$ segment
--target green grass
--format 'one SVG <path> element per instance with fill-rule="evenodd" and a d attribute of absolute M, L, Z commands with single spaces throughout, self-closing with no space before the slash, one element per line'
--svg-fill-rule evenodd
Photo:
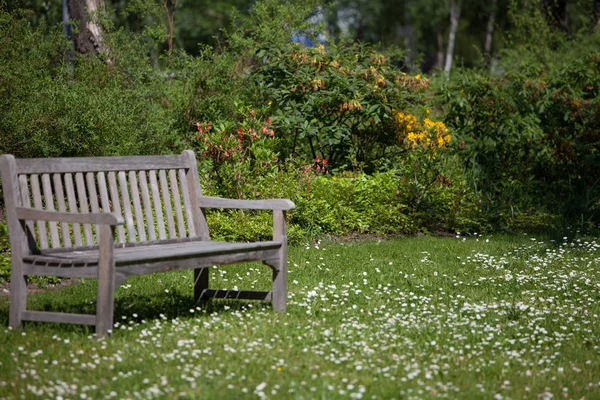
<path fill-rule="evenodd" d="M 419 237 L 382 241 L 314 244 L 290 249 L 289 308 L 284 316 L 271 311 L 269 304 L 226 301 L 215 301 L 202 310 L 191 302 L 191 272 L 161 274 L 133 279 L 117 290 L 115 334 L 109 340 L 95 341 L 92 328 L 81 326 L 27 323 L 23 333 L 0 328 L 0 398 L 180 398 L 184 399 L 245 398 L 335 399 L 340 398 L 388 399 L 437 398 L 483 399 L 498 398 L 600 398 L 600 247 L 590 238 L 552 241 L 523 235 L 458 238 Z M 79 284 L 30 295 L 30 308 L 93 313 L 95 282 L 87 279 Z M 211 271 L 213 287 L 268 290 L 270 270 L 258 264 L 217 268 Z M 0 323 L 7 327 L 8 299 L 0 297 Z"/>

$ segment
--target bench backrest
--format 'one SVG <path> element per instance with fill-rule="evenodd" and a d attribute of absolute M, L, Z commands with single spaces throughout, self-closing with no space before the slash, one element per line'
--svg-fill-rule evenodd
<path fill-rule="evenodd" d="M 15 212 L 14 207 L 29 207 L 46 210 L 81 213 L 98 212 L 112 212 L 122 216 L 126 224 L 117 227 L 115 241 L 120 244 L 131 244 L 167 240 L 179 240 L 189 238 L 208 239 L 208 230 L 199 202 L 201 191 L 194 152 L 185 151 L 180 155 L 116 157 L 57 158 L 23 159 L 4 158 L 2 175 L 5 197 L 7 184 L 12 185 L 12 200 L 7 198 L 6 205 L 7 215 Z M 37 221 L 28 221 L 29 248 L 33 239 L 38 249 L 97 246 L 96 229 L 92 224 L 74 224 Z"/>

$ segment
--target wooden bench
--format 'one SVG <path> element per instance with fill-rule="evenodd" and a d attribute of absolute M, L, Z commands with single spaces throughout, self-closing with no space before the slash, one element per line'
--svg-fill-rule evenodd
<path fill-rule="evenodd" d="M 287 247 L 285 211 L 294 208 L 294 203 L 285 199 L 261 200 L 236 200 L 202 196 L 195 156 L 192 151 L 185 151 L 180 155 L 120 157 L 17 159 L 11 155 L 0 155 L 0 167 L 11 246 L 11 269 L 9 325 L 16 329 L 26 320 L 95 325 L 98 338 L 110 333 L 113 325 L 114 290 L 131 276 L 194 268 L 194 298 L 198 301 L 215 298 L 255 299 L 271 301 L 275 310 L 284 312 L 286 308 L 287 284 Z M 34 311 L 26 309 L 27 287 L 25 278 L 29 275 L 98 278 L 96 315 Z M 204 208 L 235 208 L 273 210 L 273 240 L 264 242 L 232 243 L 210 241 Z M 261 260 L 273 270 L 272 292 L 255 292 L 209 289 L 209 266 Z"/>

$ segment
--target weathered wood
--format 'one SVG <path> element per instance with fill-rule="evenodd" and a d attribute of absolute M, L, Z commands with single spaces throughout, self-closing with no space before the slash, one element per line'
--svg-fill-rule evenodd
<path fill-rule="evenodd" d="M 43 209 L 42 199 L 40 189 L 38 175 L 34 174 L 30 176 L 30 181 L 33 200 L 33 206 L 37 209 Z M 48 248 L 48 242 L 47 237 L 46 224 L 44 221 L 38 220 L 36 223 L 39 243 L 39 247 L 43 249 Z"/>
<path fill-rule="evenodd" d="M 26 275 L 62 277 L 73 278 L 97 278 L 98 275 L 97 270 L 97 265 L 88 267 L 84 266 L 79 266 L 61 267 L 54 265 L 44 264 L 40 265 L 34 264 L 25 264 L 23 270 Z"/>
<path fill-rule="evenodd" d="M 114 227 L 106 225 L 101 225 L 98 231 L 99 243 L 98 280 L 96 315 L 96 336 L 99 338 L 105 336 L 111 332 L 113 322 L 114 304 L 115 276 L 114 241 Z"/>
<path fill-rule="evenodd" d="M 86 180 L 91 212 L 94 213 L 99 213 L 100 211 L 96 186 L 96 180 L 93 172 L 89 172 L 85 174 Z M 97 235 L 97 228 L 93 228 L 95 231 Z M 96 238 L 97 241 L 97 236 Z"/>
<path fill-rule="evenodd" d="M 141 261 L 137 263 L 131 263 L 122 266 L 118 266 L 118 271 L 125 276 L 132 276 L 145 275 L 153 273 L 174 271 L 210 267 L 216 265 L 224 265 L 248 262 L 259 261 L 276 256 L 277 249 L 252 251 L 213 256 L 201 256 L 171 260 L 153 261 L 154 260 Z"/>
<path fill-rule="evenodd" d="M 23 261 L 22 257 L 30 253 L 28 246 L 27 239 L 24 231 L 24 227 L 18 219 L 14 210 L 18 207 L 22 205 L 22 200 L 19 195 L 19 182 L 15 159 L 12 155 L 0 155 L 0 177 L 2 181 L 4 201 L 8 226 L 11 249 L 11 278 L 10 297 L 9 326 L 15 329 L 20 328 L 23 314 L 26 309 L 27 293 L 27 284 L 25 278 Z"/>
<path fill-rule="evenodd" d="M 61 174 L 55 173 L 53 177 L 54 184 L 57 202 L 59 212 L 66 212 L 65 194 L 63 189 L 62 178 Z M 72 247 L 71 241 L 71 237 L 68 223 L 64 221 L 60 223 L 61 229 L 63 247 L 67 248 Z"/>
<path fill-rule="evenodd" d="M 140 198 L 137 179 L 137 175 L 135 171 L 129 171 L 129 181 L 132 201 L 135 215 L 135 219 L 139 241 L 143 242 L 147 240 L 146 236 L 146 232 L 144 224 L 144 220 Z"/>
<path fill-rule="evenodd" d="M 115 172 L 111 171 L 112 172 L 108 172 L 108 181 L 110 197 L 113 212 L 118 215 L 122 215 L 119 194 L 115 176 Z M 117 228 L 118 243 L 122 243 L 126 242 L 124 230 L 122 226 Z"/>
<path fill-rule="evenodd" d="M 128 186 L 126 175 L 124 171 L 120 171 L 117 173 L 123 208 L 124 214 L 125 224 L 127 228 L 127 242 L 136 242 L 136 235 L 131 207 L 131 202 L 129 194 L 129 184 Z"/>
<path fill-rule="evenodd" d="M 167 227 L 169 235 L 169 238 L 175 238 L 177 237 L 175 229 L 175 226 L 171 201 L 171 197 L 167 180 L 165 170 L 160 170 L 159 173 L 160 188 L 162 199 L 163 206 L 165 211 L 165 218 L 167 223 Z"/>
<path fill-rule="evenodd" d="M 89 213 L 89 202 L 87 194 L 86 185 L 84 180 L 83 173 L 75 173 L 75 180 L 77 189 L 77 193 L 79 201 L 79 211 L 84 214 Z M 86 245 L 92 245 L 94 244 L 92 228 L 90 224 L 83 224 L 83 228 L 85 240 Z"/>
<path fill-rule="evenodd" d="M 51 312 L 33 311 L 23 311 L 23 320 L 44 322 L 65 323 L 78 324 L 91 325 L 95 325 L 96 321 L 95 316 L 86 314 L 64 313 Z"/>
<path fill-rule="evenodd" d="M 178 156 L 19 160 L 11 156 L 0 156 L 0 165 L 11 240 L 12 260 L 10 325 L 17 328 L 23 319 L 96 325 L 97 336 L 101 337 L 111 332 L 113 320 L 115 288 L 132 276 L 194 268 L 194 297 L 199 300 L 218 298 L 270 300 L 276 310 L 284 312 L 287 298 L 287 241 L 284 210 L 293 208 L 293 203 L 283 199 L 248 201 L 202 197 L 194 154 L 189 150 Z M 98 291 L 96 315 L 66 314 L 26 310 L 26 275 L 98 278 Z M 274 211 L 273 241 L 246 243 L 210 242 L 203 207 L 226 208 L 270 209 Z M 261 261 L 273 268 L 273 290 L 268 293 L 209 289 L 209 267 L 250 261 Z M 38 225 L 38 243 L 28 243 L 27 230 L 34 234 L 33 223 Z M 50 227 L 51 249 L 48 245 L 46 225 Z M 74 243 L 69 240 L 72 228 Z M 83 225 L 85 239 L 80 230 Z"/>
<path fill-rule="evenodd" d="M 186 218 L 186 224 L 188 232 L 188 237 L 196 237 L 196 230 L 194 220 L 194 215 L 198 212 L 196 208 L 196 213 L 194 213 L 195 208 L 191 205 L 190 195 L 187 182 L 186 173 L 184 169 L 180 169 L 178 172 L 180 184 L 181 184 L 181 192 L 184 205 L 185 212 Z"/>
<path fill-rule="evenodd" d="M 123 218 L 115 213 L 89 213 L 85 214 L 70 212 L 49 211 L 45 210 L 20 207 L 16 207 L 16 216 L 22 220 L 45 221 L 50 221 L 86 224 L 98 224 L 121 225 L 124 223 Z"/>
<path fill-rule="evenodd" d="M 69 212 L 74 213 L 78 213 L 77 202 L 74 189 L 73 181 L 71 172 L 64 175 L 65 184 L 65 188 L 67 193 L 67 199 L 69 207 Z M 83 244 L 80 227 L 81 225 L 78 223 L 74 223 L 72 226 L 75 247 L 84 245 Z"/>
<path fill-rule="evenodd" d="M 148 183 L 145 171 L 140 171 L 140 187 L 145 215 L 146 219 L 146 224 L 148 235 L 148 240 L 157 240 L 154 222 L 152 208 L 152 204 L 150 200 L 150 193 L 148 187 Z"/>
<path fill-rule="evenodd" d="M 194 215 L 193 219 L 194 229 L 197 237 L 207 240 L 209 239 L 209 231 L 206 219 L 204 214 L 201 210 L 201 206 L 200 199 L 202 196 L 201 186 L 198 184 L 199 180 L 196 161 L 193 151 L 186 150 L 181 154 L 188 159 L 187 160 L 189 167 L 186 171 L 186 185 L 188 189 L 189 197 L 191 205 L 191 209 Z"/>
<path fill-rule="evenodd" d="M 272 285 L 273 297 L 272 301 L 273 307 L 276 311 L 282 312 L 286 312 L 287 296 L 287 239 L 285 218 L 285 214 L 283 210 L 274 210 L 273 221 L 273 240 L 278 241 L 282 243 L 273 272 Z"/>
<path fill-rule="evenodd" d="M 149 173 L 150 184 L 154 208 L 154 212 L 156 216 L 156 220 L 158 228 L 158 239 L 166 239 L 165 227 L 161 201 L 160 198 L 160 192 L 158 184 L 156 175 L 156 171 L 152 170 Z"/>
<path fill-rule="evenodd" d="M 103 157 L 59 158 L 21 159 L 16 159 L 16 169 L 19 174 L 52 173 L 101 172 L 138 170 L 136 171 L 147 170 L 189 168 L 188 158 L 181 155 L 162 155 L 160 156 Z"/>
<path fill-rule="evenodd" d="M 161 243 L 151 245 L 135 247 L 116 247 L 114 256 L 116 263 L 120 265 L 132 264 L 140 262 L 170 260 L 200 257 L 214 257 L 215 264 L 219 263 L 219 255 L 225 261 L 228 254 L 237 254 L 246 252 L 268 250 L 278 250 L 281 246 L 281 242 L 274 241 L 246 243 L 236 243 L 201 241 L 185 241 L 187 242 Z M 41 254 L 30 255 L 23 257 L 27 262 L 50 263 L 74 263 L 93 265 L 98 262 L 99 254 L 98 248 L 88 250 L 65 252 L 45 252 Z"/>
<path fill-rule="evenodd" d="M 50 176 L 47 174 L 42 174 L 42 184 L 46 209 L 50 211 L 54 211 L 54 197 L 52 193 L 52 189 L 50 180 Z M 58 226 L 56 222 L 52 221 L 49 222 L 49 226 L 51 242 L 51 248 L 57 248 L 62 246 L 59 240 Z"/>
<path fill-rule="evenodd" d="M 178 182 L 177 173 L 174 169 L 169 171 L 170 188 L 173 199 L 173 205 L 174 205 L 178 231 L 178 237 L 182 238 L 186 237 L 186 231 L 184 223 L 183 213 L 181 205 L 181 200 Z"/>
<path fill-rule="evenodd" d="M 285 199 L 255 200 L 243 200 L 229 199 L 206 196 L 203 196 L 199 199 L 201 207 L 208 208 L 227 208 L 250 209 L 275 210 L 289 210 L 294 208 L 294 203 L 289 200 Z"/>
<path fill-rule="evenodd" d="M 21 192 L 20 198 L 22 206 L 29 208 L 31 207 L 31 202 L 29 188 L 29 184 L 26 175 L 19 175 L 19 188 Z M 24 231 L 26 238 L 24 244 L 25 248 L 33 249 L 38 247 L 35 241 L 35 237 L 34 221 L 25 221 L 25 231 Z"/>
<path fill-rule="evenodd" d="M 236 299 L 257 300 L 272 301 L 272 292 L 248 291 L 226 290 L 209 290 L 207 289 L 201 293 L 200 300 L 209 298 L 222 299 Z"/>

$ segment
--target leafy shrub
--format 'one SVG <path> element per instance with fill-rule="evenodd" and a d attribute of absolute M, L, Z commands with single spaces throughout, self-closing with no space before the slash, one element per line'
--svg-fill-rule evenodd
<path fill-rule="evenodd" d="M 110 49 L 109 59 L 73 54 L 59 26 L 31 28 L 26 15 L 20 12 L 10 13 L 0 10 L 0 36 L 6 45 L 0 46 L 0 113 L 3 117 L 0 121 L 0 153 L 11 153 L 23 157 L 147 154 L 172 151 L 181 147 L 172 133 L 173 111 L 169 106 L 169 82 L 149 62 L 145 46 L 140 39 L 121 31 L 106 35 L 105 39 Z"/>
<path fill-rule="evenodd" d="M 600 97 L 597 92 L 600 85 L 600 32 L 590 33 L 584 32 L 571 40 L 556 32 L 546 31 L 548 37 L 533 46 L 528 42 L 505 51 L 500 66 L 502 75 L 493 75 L 485 71 L 459 70 L 448 80 L 441 80 L 440 86 L 443 104 L 447 111 L 445 122 L 455 133 L 452 150 L 461 158 L 476 189 L 484 196 L 486 211 L 502 220 L 502 215 L 541 214 L 562 215 L 569 219 L 587 219 L 598 222 L 600 216 L 597 205 L 600 198 L 600 118 Z M 527 18 L 521 17 L 520 22 L 526 23 L 541 17 L 535 16 Z"/>

